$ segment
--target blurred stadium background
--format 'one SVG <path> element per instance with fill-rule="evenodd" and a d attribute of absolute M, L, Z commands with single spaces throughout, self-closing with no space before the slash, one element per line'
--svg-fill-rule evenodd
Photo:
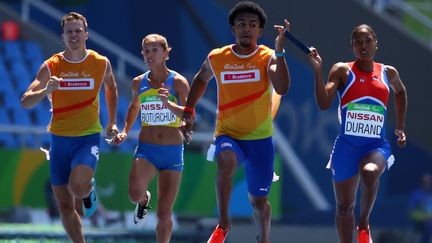
<path fill-rule="evenodd" d="M 59 20 L 65 12 L 76 11 L 87 17 L 90 29 L 88 47 L 108 56 L 114 68 L 119 86 L 118 126 L 122 129 L 130 95 L 129 81 L 145 69 L 140 53 L 142 37 L 153 32 L 165 35 L 173 48 L 168 66 L 184 75 L 191 81 L 210 49 L 233 42 L 227 18 L 228 10 L 238 1 L 222 0 L 167 0 L 163 1 L 115 0 L 0 0 L 0 155 L 0 242 L 52 242 L 67 241 L 55 212 L 47 185 L 49 178 L 49 167 L 41 148 L 49 149 L 49 137 L 45 130 L 50 118 L 48 100 L 30 110 L 22 110 L 19 100 L 44 60 L 62 49 Z M 407 207 L 410 194 L 419 185 L 419 177 L 426 172 L 432 172 L 431 107 L 430 95 L 432 84 L 429 80 L 432 61 L 432 0 L 377 0 L 287 1 L 265 0 L 259 2 L 267 12 L 268 22 L 261 42 L 273 47 L 275 34 L 272 24 L 280 24 L 286 17 L 291 23 L 293 32 L 308 44 L 317 47 L 324 59 L 326 73 L 334 62 L 352 60 L 350 34 L 353 27 L 362 23 L 370 24 L 377 33 L 379 45 L 376 60 L 397 67 L 408 91 L 409 107 L 407 122 L 408 147 L 401 151 L 394 143 L 394 109 L 391 107 L 387 133 L 397 161 L 395 166 L 383 175 L 379 194 L 371 219 L 375 243 L 409 243 L 414 242 L 415 235 L 408 216 Z M 281 178 L 273 186 L 270 196 L 273 210 L 272 242 L 331 243 L 337 242 L 334 227 L 334 204 L 331 176 L 325 167 L 338 128 L 336 102 L 329 112 L 320 112 L 314 103 L 312 74 L 304 55 L 287 41 L 285 48 L 292 78 L 292 88 L 284 98 L 275 121 L 277 153 L 276 172 Z M 175 205 L 175 230 L 172 242 L 204 242 L 216 223 L 216 202 L 214 188 L 215 165 L 205 160 L 206 151 L 212 139 L 217 86 L 212 82 L 198 108 L 198 116 L 193 143 L 185 148 L 185 168 L 180 192 Z M 132 139 L 116 149 L 102 142 L 101 157 L 97 172 L 98 193 L 103 210 L 91 220 L 84 220 L 86 235 L 90 242 L 154 242 L 154 214 L 144 229 L 133 228 L 130 217 L 134 207 L 127 197 L 127 177 L 139 127 L 138 122 L 134 127 Z M 235 177 L 231 204 L 233 229 L 227 241 L 234 243 L 254 241 L 255 236 L 243 173 L 241 169 Z M 101 97 L 101 123 L 106 124 L 107 112 L 103 94 Z M 150 190 L 155 193 L 157 188 L 152 183 Z"/>

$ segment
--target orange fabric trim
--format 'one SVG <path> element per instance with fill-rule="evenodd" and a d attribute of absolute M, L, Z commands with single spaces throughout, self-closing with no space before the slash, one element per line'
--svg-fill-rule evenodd
<path fill-rule="evenodd" d="M 58 108 L 53 109 L 53 113 L 61 113 L 77 109 L 87 106 L 91 104 L 92 104 L 96 97 L 93 97 L 83 102 L 71 105 L 66 107 Z"/>
<path fill-rule="evenodd" d="M 252 94 L 241 98 L 228 103 L 218 107 L 219 111 L 221 111 L 237 106 L 245 103 L 256 99 L 260 97 L 264 94 L 267 89 L 266 87 L 264 90 Z"/>

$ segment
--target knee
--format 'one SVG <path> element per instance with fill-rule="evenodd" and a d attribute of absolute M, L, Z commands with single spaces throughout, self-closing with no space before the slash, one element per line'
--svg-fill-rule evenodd
<path fill-rule="evenodd" d="M 337 203 L 336 206 L 336 214 L 343 217 L 343 216 L 347 216 L 353 214 L 354 212 L 355 204 L 349 204 Z"/>
<path fill-rule="evenodd" d="M 160 223 L 166 224 L 170 222 L 171 222 L 171 217 L 172 215 L 171 210 L 160 208 L 162 209 L 158 209 L 157 214 L 159 224 Z"/>
<path fill-rule="evenodd" d="M 141 189 L 140 191 L 139 188 L 131 186 L 129 186 L 129 196 L 131 201 L 135 203 L 136 203 L 140 202 L 142 195 Z"/>
<path fill-rule="evenodd" d="M 75 213 L 75 205 L 73 200 L 71 201 L 58 201 L 57 204 L 59 211 L 60 214 L 63 215 L 69 215 Z"/>
<path fill-rule="evenodd" d="M 372 167 L 368 169 L 366 168 L 361 171 L 361 178 L 362 178 L 361 182 L 364 186 L 368 187 L 372 187 L 379 184 L 379 179 L 382 172 L 380 171 L 378 167 Z"/>
<path fill-rule="evenodd" d="M 89 183 L 79 182 L 75 181 L 71 181 L 69 184 L 69 187 L 71 192 L 76 198 L 80 198 L 81 199 L 87 197 L 91 190 L 91 184 Z"/>
<path fill-rule="evenodd" d="M 251 204 L 254 209 L 260 211 L 264 210 L 269 204 L 267 198 L 255 198 L 251 199 Z"/>
<path fill-rule="evenodd" d="M 226 157 L 219 157 L 218 160 L 218 166 L 217 164 L 218 172 L 218 177 L 221 177 L 225 179 L 231 179 L 234 175 L 234 174 L 236 167 L 236 161 Z"/>

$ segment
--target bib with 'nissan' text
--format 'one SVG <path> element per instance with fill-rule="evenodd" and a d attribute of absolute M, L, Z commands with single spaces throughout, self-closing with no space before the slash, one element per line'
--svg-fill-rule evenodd
<path fill-rule="evenodd" d="M 384 107 L 375 105 L 354 103 L 349 103 L 347 109 L 345 125 L 345 129 L 344 134 L 349 135 L 363 137 L 376 138 L 380 138 L 381 131 L 384 125 Z"/>
<path fill-rule="evenodd" d="M 163 104 L 159 97 L 155 96 L 145 96 L 140 105 L 141 111 L 141 122 L 150 125 L 166 125 L 172 123 L 176 121 L 176 115 L 169 110 L 166 105 Z"/>

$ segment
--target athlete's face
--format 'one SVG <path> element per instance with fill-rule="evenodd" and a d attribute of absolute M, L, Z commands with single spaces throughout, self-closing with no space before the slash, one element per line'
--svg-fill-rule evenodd
<path fill-rule="evenodd" d="M 357 59 L 360 60 L 368 61 L 373 60 L 376 53 L 377 47 L 377 42 L 373 35 L 368 29 L 364 28 L 363 28 L 359 30 L 353 35 L 352 44 L 353 51 Z"/>
<path fill-rule="evenodd" d="M 160 42 L 155 40 L 145 40 L 142 47 L 142 52 L 144 59 L 145 62 L 149 68 L 160 65 L 164 63 L 168 56 L 168 50 L 164 50 L 164 48 L 162 47 Z"/>
<path fill-rule="evenodd" d="M 68 49 L 73 50 L 83 48 L 85 48 L 85 43 L 88 38 L 88 32 L 85 31 L 84 23 L 80 20 L 70 20 L 65 22 L 63 28 L 62 39 Z"/>
<path fill-rule="evenodd" d="M 261 36 L 262 32 L 262 28 L 260 28 L 259 18 L 257 15 L 250 13 L 241 13 L 237 15 L 237 16 L 234 22 L 234 26 L 232 26 L 232 31 L 236 39 L 236 44 L 244 48 L 253 47 L 257 44 L 257 39 Z"/>

